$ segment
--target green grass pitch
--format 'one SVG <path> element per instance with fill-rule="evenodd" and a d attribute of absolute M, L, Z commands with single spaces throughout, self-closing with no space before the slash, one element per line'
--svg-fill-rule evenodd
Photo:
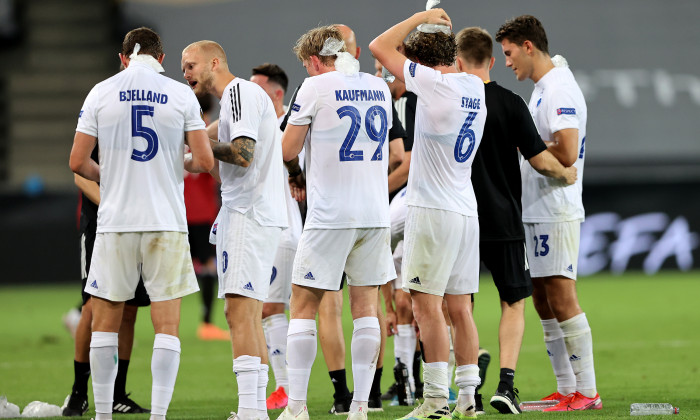
<path fill-rule="evenodd" d="M 528 418 L 628 418 L 630 404 L 636 402 L 669 402 L 681 408 L 677 419 L 700 419 L 700 399 L 697 394 L 700 345 L 700 311 L 696 303 L 700 292 L 700 272 L 682 273 L 668 272 L 650 277 L 633 272 L 622 276 L 598 275 L 579 279 L 578 286 L 580 300 L 592 328 L 598 389 L 603 401 L 604 410 L 573 413 L 523 413 Z M 62 325 L 61 316 L 78 301 L 78 286 L 50 286 L 34 285 L 30 287 L 0 287 L 0 393 L 22 408 L 35 399 L 61 405 L 72 386 L 73 341 Z M 181 330 L 182 359 L 175 391 L 168 415 L 168 419 L 224 419 L 237 407 L 236 388 L 230 346 L 227 342 L 201 342 L 194 334 L 199 320 L 199 295 L 183 299 Z M 522 400 L 533 400 L 553 392 L 556 385 L 542 339 L 542 331 L 532 304 L 526 304 L 526 330 L 515 381 Z M 500 312 L 497 293 L 489 277 L 481 277 L 481 291 L 476 296 L 475 312 L 481 344 L 493 354 L 486 381 L 481 391 L 487 403 L 498 382 L 498 353 L 497 330 Z M 137 402 L 150 406 L 150 361 L 153 336 L 148 309 L 142 309 L 137 322 L 135 342 L 126 389 Z M 308 407 L 312 419 L 339 418 L 326 414 L 331 404 L 333 391 L 319 348 L 310 383 Z M 383 391 L 392 383 L 393 349 L 389 338 L 384 364 Z M 370 413 L 370 420 L 397 419 L 407 413 L 406 408 L 386 407 L 383 413 Z M 345 315 L 348 367 L 351 323 L 350 315 Z M 221 302 L 216 302 L 217 324 L 225 326 Z M 486 403 L 487 417 L 500 416 Z M 147 415 L 121 415 L 126 418 L 147 419 Z M 86 417 L 95 415 L 90 393 L 91 409 Z M 279 415 L 279 411 L 270 411 L 271 420 Z M 271 378 L 268 395 L 274 385 Z"/>

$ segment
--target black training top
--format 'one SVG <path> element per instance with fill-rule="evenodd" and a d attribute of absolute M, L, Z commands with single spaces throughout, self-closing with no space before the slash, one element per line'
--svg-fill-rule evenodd
<path fill-rule="evenodd" d="M 81 225 L 83 224 L 82 219 L 85 219 L 85 223 L 91 224 L 93 228 L 96 228 L 98 205 L 92 202 L 85 194 L 81 192 L 81 204 L 80 208 L 81 216 Z M 97 162 L 99 162 L 99 148 L 96 144 L 92 152 L 91 158 Z"/>
<path fill-rule="evenodd" d="M 397 112 L 395 108 L 392 103 L 392 122 L 393 120 L 392 126 L 388 134 L 388 141 L 390 142 L 398 138 L 402 138 L 405 144 L 407 134 L 398 116 Z"/>
<path fill-rule="evenodd" d="M 404 140 L 404 147 L 405 151 L 411 151 L 412 149 L 414 138 L 415 116 L 416 111 L 417 97 L 414 93 L 406 91 L 399 99 L 394 102 L 394 106 L 398 114 L 399 121 L 400 121 L 405 129 L 407 136 Z"/>
<path fill-rule="evenodd" d="M 483 136 L 472 166 L 472 182 L 477 200 L 481 241 L 524 240 L 521 197 L 522 191 L 518 148 L 526 160 L 547 149 L 539 135 L 526 103 L 521 97 L 507 89 L 500 86 L 494 82 L 490 82 L 485 85 L 485 94 L 487 113 Z"/>

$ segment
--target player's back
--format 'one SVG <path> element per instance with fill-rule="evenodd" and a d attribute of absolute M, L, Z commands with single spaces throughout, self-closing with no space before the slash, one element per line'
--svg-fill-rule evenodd
<path fill-rule="evenodd" d="M 442 74 L 438 71 L 407 60 L 404 73 L 407 90 L 414 92 L 418 97 L 415 121 L 415 135 L 408 182 L 407 205 L 447 210 L 470 216 L 477 216 L 476 200 L 471 182 L 471 167 L 475 153 L 480 144 L 486 117 L 486 110 L 483 82 L 478 77 L 464 73 L 454 73 Z"/>
<path fill-rule="evenodd" d="M 157 73 L 148 65 L 132 60 L 128 68 L 95 86 L 88 96 L 82 111 L 78 129 L 98 138 L 100 150 L 100 184 L 101 200 L 98 216 L 98 232 L 153 231 L 187 231 L 183 193 L 184 149 L 184 132 L 204 128 L 196 98 L 187 86 Z"/>
<path fill-rule="evenodd" d="M 387 135 L 392 123 L 391 95 L 385 82 L 375 76 L 364 73 L 349 76 L 338 72 L 331 72 L 306 79 L 296 99 L 290 124 L 300 125 L 310 122 L 310 133 L 306 141 L 306 164 L 308 209 L 305 228 L 336 228 L 389 227 L 388 196 L 388 146 Z"/>
<path fill-rule="evenodd" d="M 520 152 L 527 160 L 545 150 L 546 146 L 539 136 L 526 103 L 520 96 L 492 81 L 485 85 L 486 103 L 488 111 L 482 141 L 474 159 L 473 165 L 472 181 L 478 203 L 478 210 L 480 221 L 480 240 L 511 240 L 524 238 L 521 198 L 522 190 L 520 170 Z"/>

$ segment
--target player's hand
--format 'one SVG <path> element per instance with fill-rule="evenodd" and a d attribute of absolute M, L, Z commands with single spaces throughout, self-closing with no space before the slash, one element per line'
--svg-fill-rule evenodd
<path fill-rule="evenodd" d="M 386 316 L 386 320 L 387 336 L 392 336 L 396 334 L 397 334 L 397 320 L 396 313 L 393 311 L 387 311 Z"/>
<path fill-rule="evenodd" d="M 575 183 L 577 179 L 577 168 L 573 166 L 565 168 L 564 172 L 564 176 L 563 180 L 566 184 L 571 185 Z"/>
<path fill-rule="evenodd" d="M 452 28 L 451 20 L 447 14 L 444 10 L 439 8 L 436 8 L 421 12 L 423 21 L 422 23 L 429 24 L 445 25 Z"/>
<path fill-rule="evenodd" d="M 291 194 L 296 201 L 301 202 L 306 199 L 306 186 L 304 174 L 302 173 L 294 177 L 289 177 L 289 182 Z"/>

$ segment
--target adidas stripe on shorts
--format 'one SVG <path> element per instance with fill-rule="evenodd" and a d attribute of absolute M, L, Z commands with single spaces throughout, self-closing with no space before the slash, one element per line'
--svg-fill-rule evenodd
<path fill-rule="evenodd" d="M 297 249 L 292 277 L 292 284 L 320 289 L 336 291 L 340 289 L 343 271 L 347 274 L 348 286 L 380 286 L 396 278 L 390 244 L 390 228 L 351 228 L 349 229 L 307 229 L 303 231 Z"/>
<path fill-rule="evenodd" d="M 524 223 L 527 251 L 527 258 L 530 269 L 531 278 L 554 276 L 561 276 L 577 280 L 577 266 L 580 237 L 580 221 L 571 221 L 569 222 L 545 223 Z"/>
<path fill-rule="evenodd" d="M 242 214 L 223 205 L 219 213 L 216 234 L 217 271 L 219 283 L 218 298 L 224 298 L 226 294 L 232 294 L 244 296 L 263 301 L 268 297 L 272 269 L 282 229 L 278 227 L 262 226 L 253 219 L 251 213 Z"/>

